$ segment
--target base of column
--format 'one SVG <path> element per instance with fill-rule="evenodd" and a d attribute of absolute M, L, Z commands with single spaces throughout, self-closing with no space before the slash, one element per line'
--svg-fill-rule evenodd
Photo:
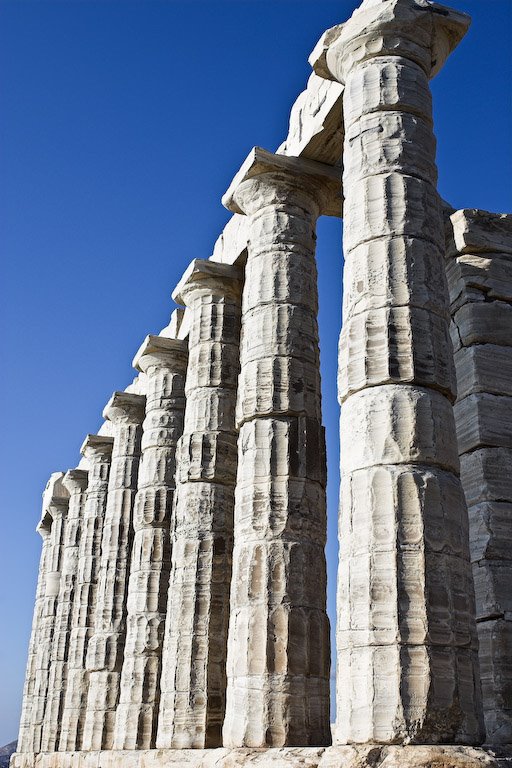
<path fill-rule="evenodd" d="M 31 754 L 27 753 L 13 754 L 9 768 L 223 768 L 268 768 L 451 768 L 512 768 L 512 749 L 495 750 L 462 746 L 404 746 L 358 745 L 359 746 L 299 747 L 260 749 L 241 749 L 175 750 L 163 749 L 131 751 L 115 751 Z"/>

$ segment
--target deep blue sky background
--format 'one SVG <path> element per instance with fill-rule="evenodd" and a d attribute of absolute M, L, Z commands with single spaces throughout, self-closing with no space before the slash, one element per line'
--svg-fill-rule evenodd
<path fill-rule="evenodd" d="M 286 136 L 289 110 L 310 72 L 306 58 L 324 29 L 348 18 L 357 0 L 315 0 L 103 1 L 3 0 L 0 5 L 1 132 L 0 136 L 3 365 L 0 506 L 0 745 L 16 737 L 40 546 L 34 530 L 40 511 L 40 496 L 50 472 L 75 466 L 83 436 L 99 427 L 102 409 L 113 389 L 123 389 L 132 379 L 131 359 L 144 335 L 165 326 L 172 304 L 169 295 L 191 258 L 207 258 L 228 216 L 219 200 L 252 145 L 274 150 Z M 456 207 L 479 207 L 495 211 L 511 210 L 512 144 L 511 80 L 512 0 L 457 0 L 457 8 L 469 12 L 475 21 L 468 36 L 433 83 L 441 194 Z M 329 444 L 329 609 L 334 617 L 338 443 L 335 386 L 337 337 L 340 324 L 341 271 L 340 222 L 324 219 L 319 224 L 319 251 L 324 412 Z"/>

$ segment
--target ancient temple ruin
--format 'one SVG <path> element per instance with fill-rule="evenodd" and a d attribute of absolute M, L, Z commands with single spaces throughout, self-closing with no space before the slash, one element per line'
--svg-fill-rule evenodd
<path fill-rule="evenodd" d="M 234 213 L 207 260 L 193 260 L 172 295 L 178 307 L 166 329 L 145 339 L 134 358 L 137 379 L 108 400 L 100 433 L 85 437 L 79 467 L 52 475 L 43 496 L 41 558 L 17 752 L 11 768 L 162 768 L 166 766 L 307 766 L 311 768 L 507 765 L 492 755 L 512 741 L 512 215 L 453 209 L 438 197 L 430 83 L 469 28 L 469 17 L 428 0 L 365 0 L 348 21 L 326 32 L 309 58 L 314 72 L 292 109 L 289 134 L 275 154 L 255 147 L 236 174 L 222 202 Z M 315 226 L 319 215 L 343 216 L 344 293 L 338 381 L 341 443 L 337 647 L 330 650 L 326 597 L 326 462 L 320 386 Z M 337 669 L 336 724 L 331 730 L 328 689 L 331 661 Z"/>

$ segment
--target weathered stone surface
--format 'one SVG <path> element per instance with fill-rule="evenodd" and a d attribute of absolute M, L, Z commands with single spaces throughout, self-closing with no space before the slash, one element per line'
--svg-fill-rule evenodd
<path fill-rule="evenodd" d="M 455 403 L 454 411 L 460 452 L 465 453 L 476 448 L 489 447 L 497 447 L 512 448 L 512 397 L 483 393 L 474 393 Z"/>
<path fill-rule="evenodd" d="M 468 253 L 476 253 L 483 252 L 512 254 L 512 214 L 498 214 L 476 209 L 463 209 L 452 213 L 447 224 L 447 255 L 451 256 Z"/>
<path fill-rule="evenodd" d="M 470 536 L 472 561 L 476 562 L 484 559 L 512 561 L 512 549 L 510 545 L 510 530 L 512 523 L 512 503 L 488 501 L 469 507 Z"/>
<path fill-rule="evenodd" d="M 492 744 L 510 744 L 512 737 L 512 621 L 499 619 L 480 622 L 477 626 L 480 646 L 479 650 L 484 710 L 487 735 L 487 741 Z"/>
<path fill-rule="evenodd" d="M 365 746 L 340 746 L 324 748 L 241 749 L 175 750 L 141 750 L 133 752 L 118 751 L 37 755 L 29 754 L 17 754 L 12 757 L 11 768 L 167 768 L 172 765 L 181 768 L 242 768 L 249 764 L 258 768 L 373 768 L 377 765 L 381 768 L 509 768 L 512 764 L 512 757 L 497 757 L 493 751 L 464 746 L 382 746 L 373 744 Z"/>
<path fill-rule="evenodd" d="M 127 598 L 126 637 L 119 700 L 116 715 L 114 745 L 116 749 L 148 749 L 155 746 L 159 703 L 163 641 L 171 558 L 171 518 L 175 489 L 176 459 L 176 447 L 183 430 L 185 402 L 184 390 L 187 361 L 187 342 L 169 338 L 147 336 L 134 360 L 134 366 L 145 372 L 147 379 L 146 412 L 143 427 L 141 463 L 133 515 L 134 533 Z"/>
<path fill-rule="evenodd" d="M 455 360 L 457 384 L 457 391 L 459 400 L 475 392 L 487 392 L 492 394 L 512 396 L 512 347 L 502 346 L 491 344 L 479 344 L 462 348 L 455 353 Z"/>
<path fill-rule="evenodd" d="M 313 368 L 318 367 L 317 294 L 314 255 L 316 218 L 321 210 L 328 212 L 336 189 L 334 177 L 323 166 L 296 161 L 284 164 L 280 158 L 257 150 L 248 157 L 224 198 L 225 204 L 245 213 L 249 220 L 249 240 L 242 316 L 241 369 L 237 416 L 240 428 L 235 509 L 235 539 L 227 668 L 228 686 L 223 738 L 225 746 L 273 746 L 330 743 L 328 621 L 325 610 L 325 444 L 321 424 L 319 379 Z"/>
<path fill-rule="evenodd" d="M 495 301 L 490 303 L 484 302 L 476 302 L 463 305 L 453 316 L 453 320 L 456 327 L 456 335 L 453 339 L 455 350 L 462 346 L 469 346 L 473 344 L 490 344 L 508 346 L 512 346 L 512 304 L 501 301 Z"/>
<path fill-rule="evenodd" d="M 483 448 L 461 456 L 461 478 L 468 506 L 470 507 L 481 502 L 489 501 L 512 502 L 512 450 L 504 448 Z"/>
<path fill-rule="evenodd" d="M 88 642 L 93 633 L 101 551 L 101 543 L 106 506 L 109 475 L 114 439 L 108 436 L 88 435 L 83 444 L 81 450 L 89 465 L 87 494 L 84 506 L 78 556 L 76 583 L 76 590 L 74 595 L 69 643 L 66 690 L 62 712 L 59 751 L 71 751 L 81 748 L 83 728 L 85 718 L 88 687 L 88 674 L 85 667 Z"/>
<path fill-rule="evenodd" d="M 484 301 L 495 300 L 512 301 L 512 254 L 485 253 L 483 254 L 463 254 L 448 259 L 446 269 L 452 307 L 452 311 L 468 301 Z"/>
<path fill-rule="evenodd" d="M 227 643 L 233 538 L 233 515 L 237 457 L 237 436 L 235 428 L 235 411 L 240 331 L 242 272 L 236 267 L 194 259 L 172 296 L 186 304 L 190 314 L 189 359 L 185 389 L 187 396 L 184 421 L 184 433 L 180 440 L 178 455 L 177 494 L 174 510 L 173 561 L 171 571 L 164 645 L 157 747 L 200 748 L 220 746 L 222 725 L 225 712 Z"/>

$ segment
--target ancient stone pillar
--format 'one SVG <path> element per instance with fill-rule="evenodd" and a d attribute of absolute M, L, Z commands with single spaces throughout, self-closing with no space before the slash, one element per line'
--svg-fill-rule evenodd
<path fill-rule="evenodd" d="M 187 360 L 187 341 L 148 335 L 134 359 L 134 367 L 146 374 L 146 415 L 143 423 L 142 452 L 138 488 L 134 510 L 134 536 L 127 601 L 126 638 L 119 704 L 117 708 L 114 749 L 154 749 L 159 703 L 163 640 L 171 559 L 171 514 L 175 489 L 176 459 L 176 445 L 183 431 L 183 418 L 185 406 L 184 388 Z"/>
<path fill-rule="evenodd" d="M 113 443 L 113 437 L 101 435 L 88 435 L 82 445 L 81 452 L 88 462 L 88 487 L 84 506 L 78 553 L 77 571 L 73 604 L 67 664 L 67 681 L 62 713 L 59 751 L 73 751 L 81 748 L 83 727 L 87 702 L 88 676 L 85 668 L 87 645 L 93 631 L 103 524 L 107 498 L 108 481 Z"/>
<path fill-rule="evenodd" d="M 78 552 L 85 495 L 88 479 L 87 471 L 76 469 L 67 471 L 62 480 L 62 484 L 69 494 L 69 504 L 65 522 L 64 535 L 62 545 L 62 563 L 59 592 L 56 609 L 55 624 L 51 649 L 49 680 L 41 747 L 41 751 L 46 752 L 57 751 L 60 733 L 60 723 L 67 676 L 67 663 L 71 626 L 73 600 L 76 584 Z"/>
<path fill-rule="evenodd" d="M 337 32 L 337 39 L 326 52 L 326 64 L 333 77 L 344 84 L 344 318 L 339 357 L 339 394 L 341 405 L 342 488 L 339 530 L 337 736 L 339 742 L 422 743 L 478 743 L 482 736 L 473 588 L 469 562 L 467 513 L 461 487 L 452 404 L 455 392 L 453 357 L 449 336 L 448 298 L 443 264 L 444 236 L 440 202 L 436 188 L 435 141 L 432 130 L 431 96 L 428 82 L 466 32 L 470 18 L 424 0 L 367 0 Z"/>
<path fill-rule="evenodd" d="M 224 745 L 254 747 L 294 745 L 321 745 L 330 743 L 329 708 L 329 624 L 326 612 L 326 575 L 324 549 L 326 532 L 325 469 L 325 442 L 322 424 L 317 319 L 317 276 L 315 260 L 315 225 L 319 213 L 327 210 L 338 184 L 336 170 L 318 163 L 278 156 L 256 148 L 248 157 L 223 200 L 229 209 L 248 215 L 249 241 L 242 305 L 241 367 L 236 416 L 239 429 L 238 468 L 235 503 L 233 569 L 228 649 L 226 718 L 223 731 Z"/>
<path fill-rule="evenodd" d="M 174 514 L 173 561 L 169 586 L 168 619 L 166 623 L 157 746 L 173 748 L 203 748 L 220 746 L 225 709 L 227 641 L 233 541 L 233 514 L 237 456 L 237 433 L 235 427 L 235 411 L 239 359 L 241 270 L 236 267 L 204 260 L 194 260 L 173 293 L 174 300 L 186 305 L 190 313 L 189 362 L 187 370 L 185 424 L 178 450 L 177 493 Z"/>
<path fill-rule="evenodd" d="M 52 589 L 55 579 L 50 576 L 55 563 L 55 545 L 61 530 L 60 523 L 52 534 L 53 515 L 49 512 L 48 505 L 55 496 L 54 513 L 59 518 L 68 493 L 62 486 L 63 473 L 52 473 L 43 495 L 42 514 L 37 529 L 42 539 L 42 546 L 32 625 L 23 695 L 17 750 L 19 752 L 30 752 L 39 748 L 41 733 L 40 723 L 36 726 L 36 712 L 41 709 L 41 702 L 36 701 L 41 684 L 41 664 L 43 660 L 41 653 L 44 649 L 49 654 L 48 642 L 45 643 L 44 636 L 47 632 L 48 617 L 48 609 L 53 603 Z"/>
<path fill-rule="evenodd" d="M 32 751 L 39 752 L 42 748 L 41 741 L 47 697 L 49 693 L 49 676 L 51 655 L 58 601 L 63 553 L 63 540 L 69 501 L 69 493 L 62 483 L 63 473 L 54 474 L 44 493 L 45 503 L 45 518 L 50 520 L 49 544 L 45 562 L 45 587 L 40 618 L 37 647 L 36 651 L 32 717 Z M 46 525 L 43 519 L 41 524 Z"/>
<path fill-rule="evenodd" d="M 98 580 L 95 603 L 94 630 L 88 644 L 86 662 L 89 680 L 87 704 L 83 732 L 82 749 L 88 751 L 112 748 L 126 633 L 126 601 L 133 534 L 133 506 L 136 492 L 141 449 L 142 424 L 145 407 L 145 396 L 124 392 L 115 392 L 104 409 L 103 417 L 111 422 L 114 439 L 108 485 L 108 493 L 102 533 Z"/>

